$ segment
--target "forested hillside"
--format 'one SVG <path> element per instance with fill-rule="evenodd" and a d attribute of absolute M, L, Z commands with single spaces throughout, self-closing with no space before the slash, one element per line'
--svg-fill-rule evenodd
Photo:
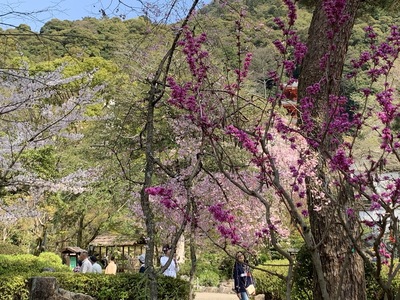
<path fill-rule="evenodd" d="M 78 21 L 73 21 L 53 19 L 45 24 L 38 33 L 31 32 L 29 26 L 22 24 L 15 29 L 1 30 L 0 34 L 2 49 L 0 61 L 2 67 L 16 66 L 20 59 L 28 60 L 31 64 L 46 63 L 53 63 L 57 59 L 69 57 L 81 62 L 87 58 L 101 58 L 120 65 L 124 56 L 136 54 L 137 61 L 144 50 L 151 45 L 157 47 L 162 45 L 164 38 L 164 34 L 173 34 L 175 24 L 168 25 L 153 23 L 147 17 L 139 17 L 135 19 L 122 20 L 118 17 L 97 19 L 88 17 Z M 245 5 L 241 3 L 231 4 L 229 9 L 225 9 L 217 2 L 203 7 L 196 16 L 195 32 L 206 32 L 214 52 L 220 61 L 233 67 L 236 63 L 235 34 L 235 20 L 240 10 L 246 9 L 241 31 L 242 47 L 243 51 L 251 51 L 253 55 L 251 77 L 258 92 L 263 92 L 267 71 L 276 64 L 276 52 L 273 41 L 281 37 L 281 31 L 274 22 L 275 17 L 285 17 L 286 9 L 279 0 L 265 0 L 263 1 L 247 1 Z M 394 17 L 375 5 L 367 9 L 368 15 L 363 10 L 355 24 L 349 45 L 349 60 L 358 55 L 366 45 L 365 33 L 363 29 L 367 26 L 373 26 L 379 37 L 390 31 L 390 25 L 399 22 L 399 17 Z M 302 39 L 306 39 L 308 27 L 311 17 L 312 8 L 305 3 L 299 6 L 298 17 L 295 27 Z"/>
<path fill-rule="evenodd" d="M 116 17 L 97 19 L 89 17 L 79 21 L 73 21 L 53 19 L 45 24 L 38 33 L 31 32 L 29 26 L 22 24 L 15 29 L 1 30 L 2 55 L 1 64 L 7 63 L 10 56 L 14 58 L 22 54 L 34 62 L 50 61 L 64 56 L 97 57 L 115 60 L 122 49 L 126 49 L 127 45 L 140 45 L 142 40 L 147 36 L 151 37 L 154 32 L 158 30 L 161 25 L 152 23 L 147 17 L 125 20 Z M 229 10 L 223 8 L 217 2 L 202 8 L 196 17 L 199 21 L 196 30 L 205 31 L 219 41 L 214 41 L 222 51 L 226 50 L 225 55 L 229 56 L 229 51 L 233 51 L 232 46 L 226 39 L 234 38 L 232 34 L 235 30 L 233 21 L 237 18 L 235 12 L 246 8 L 243 31 L 246 36 L 247 47 L 270 53 L 272 41 L 279 37 L 281 33 L 273 21 L 277 17 L 285 17 L 286 9 L 279 0 L 265 0 L 263 1 L 247 1 L 245 5 L 238 3 Z M 374 7 L 373 13 L 369 15 L 361 14 L 355 26 L 350 46 L 355 48 L 365 42 L 365 35 L 362 29 L 366 26 L 374 26 L 378 34 L 388 32 L 390 24 L 395 24 L 399 17 L 393 17 L 384 10 Z M 296 27 L 302 37 L 306 37 L 308 26 L 311 16 L 312 8 L 300 5 Z M 174 24 L 164 25 L 173 31 Z"/>

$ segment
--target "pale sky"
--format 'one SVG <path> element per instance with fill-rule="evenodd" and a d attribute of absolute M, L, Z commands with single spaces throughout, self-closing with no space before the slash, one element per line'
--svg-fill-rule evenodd
<path fill-rule="evenodd" d="M 48 21 L 54 18 L 62 20 L 79 20 L 86 16 L 95 17 L 100 17 L 101 15 L 99 11 L 102 7 L 100 1 L 96 0 L 0 0 L 0 27 L 5 28 L 11 28 L 6 25 L 12 25 L 17 26 L 21 24 L 26 24 L 31 26 L 32 30 L 37 31 Z M 34 14 L 28 14 L 34 12 Z"/>
<path fill-rule="evenodd" d="M 126 18 L 133 18 L 143 14 L 142 3 L 146 3 L 153 11 L 149 11 L 149 17 L 154 20 L 161 16 L 154 15 L 158 11 L 168 10 L 169 5 L 173 2 L 175 3 L 175 15 L 177 19 L 183 18 L 184 13 L 191 4 L 191 0 L 180 0 L 176 1 L 170 0 L 149 0 L 145 1 L 135 0 L 125 0 L 129 7 L 120 6 L 116 11 L 118 0 L 0 0 L 0 28 L 5 29 L 23 24 L 29 25 L 33 31 L 39 31 L 42 26 L 48 21 L 54 18 L 62 20 L 80 20 L 84 17 L 92 17 L 101 18 L 100 10 L 104 9 L 109 17 L 118 16 L 121 14 L 126 14 Z M 211 0 L 202 0 L 200 6 L 211 2 Z"/>

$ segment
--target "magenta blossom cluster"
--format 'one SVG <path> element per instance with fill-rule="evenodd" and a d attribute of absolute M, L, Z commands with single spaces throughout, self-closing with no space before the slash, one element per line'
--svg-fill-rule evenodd
<path fill-rule="evenodd" d="M 237 76 L 237 81 L 240 83 L 247 77 L 248 73 L 252 58 L 252 53 L 246 53 L 245 59 L 243 64 L 243 68 L 241 69 L 236 69 L 235 72 Z"/>
<path fill-rule="evenodd" d="M 211 101 L 206 91 L 204 91 L 204 87 L 208 72 L 209 67 L 208 56 L 208 52 L 203 50 L 203 46 L 206 41 L 206 35 L 195 36 L 188 27 L 184 27 L 184 38 L 179 43 L 185 56 L 192 76 L 192 80 L 181 84 L 171 77 L 167 78 L 167 82 L 171 90 L 171 94 L 168 102 L 173 105 L 188 112 L 187 119 L 206 131 L 210 132 L 212 128 L 219 125 L 220 108 L 218 101 Z M 247 69 L 251 59 L 251 54 L 245 62 Z M 242 74 L 247 75 L 247 71 Z"/>
<path fill-rule="evenodd" d="M 359 58 L 352 60 L 352 64 L 353 70 L 346 76 L 350 78 L 355 76 L 364 69 L 367 69 L 366 74 L 371 80 L 371 82 L 376 82 L 380 76 L 386 77 L 394 65 L 395 60 L 398 58 L 400 51 L 400 32 L 398 26 L 391 26 L 389 35 L 384 43 L 378 43 L 373 27 L 369 26 L 364 29 L 369 40 L 369 46 L 370 50 L 362 53 Z M 400 143 L 395 140 L 391 129 L 393 121 L 400 116 L 400 105 L 396 99 L 395 94 L 395 90 L 386 83 L 383 90 L 376 94 L 376 99 L 381 109 L 376 113 L 383 126 L 380 132 L 381 140 L 381 148 L 389 153 L 395 151 L 400 148 Z M 362 91 L 366 98 L 372 93 L 371 88 L 366 88 Z M 378 131 L 380 126 L 373 128 Z"/>
<path fill-rule="evenodd" d="M 287 26 L 282 19 L 278 17 L 274 18 L 274 23 L 279 27 L 282 32 L 283 36 L 282 40 L 277 39 L 272 42 L 276 48 L 283 57 L 287 58 L 283 60 L 282 64 L 286 74 L 292 74 L 296 67 L 296 66 L 300 65 L 307 51 L 306 44 L 302 43 L 296 31 L 292 29 L 293 26 L 297 18 L 296 1 L 288 0 L 283 0 L 284 4 L 286 5 L 288 10 L 287 17 Z M 286 57 L 288 53 L 293 53 L 293 58 Z M 274 78 L 276 77 L 269 76 L 269 78 Z M 277 82 L 279 80 L 273 80 Z"/>
<path fill-rule="evenodd" d="M 347 0 L 325 0 L 323 3 L 324 11 L 328 20 L 332 27 L 340 28 L 349 18 L 349 15 L 345 13 L 345 11 Z"/>
<path fill-rule="evenodd" d="M 257 231 L 256 230 L 256 234 L 255 232 L 257 238 L 262 239 L 263 239 L 269 236 L 270 232 L 270 229 L 268 228 L 262 228 L 261 230 Z"/>
<path fill-rule="evenodd" d="M 208 56 L 208 52 L 203 50 L 202 47 L 206 40 L 206 35 L 202 34 L 198 37 L 193 35 L 192 31 L 187 27 L 183 27 L 184 37 L 178 44 L 183 48 L 183 53 L 185 54 L 188 65 L 194 79 L 193 81 L 180 85 L 171 77 L 167 78 L 167 81 L 171 89 L 171 96 L 169 100 L 170 103 L 182 109 L 187 110 L 198 115 L 202 108 L 197 99 L 201 94 L 200 90 L 203 82 L 207 77 L 208 64 L 205 60 Z"/>
<path fill-rule="evenodd" d="M 387 246 L 383 243 L 381 243 L 379 247 L 379 253 L 382 258 L 382 263 L 387 265 L 389 264 L 389 260 L 391 256 L 390 252 L 387 250 Z"/>
<path fill-rule="evenodd" d="M 384 187 L 383 191 L 378 194 L 372 194 L 371 198 L 372 200 L 371 210 L 378 210 L 382 207 L 383 203 L 385 207 L 397 207 L 400 203 L 400 178 L 382 179 L 377 182 Z"/>
<path fill-rule="evenodd" d="M 390 33 L 385 42 L 378 44 L 377 35 L 372 26 L 365 27 L 364 30 L 369 41 L 369 51 L 364 51 L 358 59 L 351 60 L 353 70 L 347 74 L 348 78 L 354 77 L 365 68 L 367 69 L 366 74 L 371 78 L 372 82 L 376 82 L 380 76 L 387 76 L 394 65 L 394 61 L 398 58 L 400 50 L 400 32 L 398 26 L 393 25 L 391 28 Z"/>
<path fill-rule="evenodd" d="M 191 85 L 190 83 L 186 83 L 186 84 L 182 86 L 177 83 L 173 78 L 169 77 L 167 81 L 171 89 L 171 96 L 169 100 L 170 103 L 182 109 L 184 109 L 192 112 L 196 112 L 200 109 L 197 102 L 195 96 L 191 95 L 189 91 L 191 90 Z"/>
<path fill-rule="evenodd" d="M 156 196 L 160 197 L 160 203 L 164 205 L 166 208 L 170 209 L 174 209 L 178 206 L 176 202 L 173 198 L 173 192 L 171 189 L 167 189 L 163 187 L 157 186 L 153 187 L 150 187 L 145 190 L 149 195 Z"/>
<path fill-rule="evenodd" d="M 297 12 L 295 2 L 297 1 L 287 0 L 283 0 L 284 4 L 286 5 L 288 10 L 287 17 L 288 21 L 287 22 L 289 26 L 290 27 L 294 25 L 297 18 Z M 288 29 L 287 28 L 284 21 L 282 20 L 278 17 L 275 17 L 273 21 L 280 29 L 284 31 Z"/>
<path fill-rule="evenodd" d="M 233 223 L 235 219 L 233 215 L 231 214 L 229 210 L 225 210 L 224 208 L 224 204 L 222 203 L 217 203 L 212 205 L 211 205 L 208 210 L 213 215 L 214 219 L 222 223 L 225 222 L 229 223 Z"/>
<path fill-rule="evenodd" d="M 359 123 L 358 117 L 356 115 L 351 119 L 348 112 L 348 104 L 349 100 L 347 97 L 341 96 L 330 95 L 329 98 L 328 113 L 330 117 L 327 123 L 324 124 L 324 130 L 331 136 L 348 132 L 354 126 Z"/>
<path fill-rule="evenodd" d="M 299 101 L 299 108 L 302 113 L 302 121 L 301 128 L 304 133 L 309 134 L 307 133 L 312 133 L 314 130 L 315 124 L 314 120 L 312 116 L 312 113 L 314 109 L 314 104 L 315 100 L 312 96 L 307 96 L 302 98 Z M 316 143 L 314 143 L 313 148 L 314 148 L 318 147 Z M 309 143 L 313 142 L 310 139 Z"/>
<path fill-rule="evenodd" d="M 332 171 L 339 170 L 346 172 L 348 174 L 352 173 L 352 169 L 354 161 L 352 157 L 348 156 L 344 149 L 340 147 L 333 156 L 330 161 L 330 167 Z"/>
<path fill-rule="evenodd" d="M 222 203 L 218 203 L 211 205 L 208 210 L 212 214 L 213 218 L 219 222 L 220 223 L 217 227 L 217 229 L 224 238 L 226 238 L 230 239 L 232 244 L 238 244 L 240 240 L 240 238 L 236 231 L 237 231 L 236 227 L 233 224 L 235 220 L 235 217 L 231 214 L 229 210 L 225 210 L 224 208 L 224 204 Z"/>
<path fill-rule="evenodd" d="M 395 118 L 399 116 L 400 105 L 394 101 L 394 90 L 393 88 L 389 88 L 379 93 L 377 93 L 376 98 L 382 109 L 378 114 L 378 116 L 383 124 L 388 125 L 392 122 L 393 122 Z"/>
<path fill-rule="evenodd" d="M 208 52 L 201 49 L 203 45 L 207 39 L 205 32 L 198 36 L 194 36 L 193 32 L 187 27 L 187 26 L 183 28 L 185 38 L 177 43 L 183 47 L 183 52 L 186 56 L 186 59 L 192 74 L 201 83 L 207 76 L 208 65 L 205 62 L 205 60 L 208 56 Z"/>
<path fill-rule="evenodd" d="M 225 131 L 228 134 L 233 136 L 237 138 L 238 140 L 242 145 L 242 146 L 254 155 L 258 154 L 258 143 L 252 140 L 247 133 L 237 128 L 232 125 L 228 125 Z"/>
<path fill-rule="evenodd" d="M 217 230 L 220 232 L 221 236 L 230 240 L 233 245 L 235 245 L 239 244 L 240 238 L 236 233 L 236 229 L 235 227 L 231 227 L 221 224 L 217 226 Z"/>

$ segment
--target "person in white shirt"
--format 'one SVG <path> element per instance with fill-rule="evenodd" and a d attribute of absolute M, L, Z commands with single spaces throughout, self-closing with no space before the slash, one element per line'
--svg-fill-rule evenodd
<path fill-rule="evenodd" d="M 177 272 L 179 271 L 179 267 L 175 258 L 173 258 L 170 264 L 166 270 L 162 273 L 166 276 L 168 276 L 176 278 L 177 276 Z M 169 259 L 169 258 L 171 254 L 171 249 L 168 244 L 163 247 L 163 255 L 160 259 L 161 267 L 164 267 Z"/>
<path fill-rule="evenodd" d="M 117 266 L 115 262 L 115 257 L 112 255 L 110 258 L 110 260 L 105 270 L 105 274 L 117 275 L 116 274 L 117 270 Z"/>
<path fill-rule="evenodd" d="M 82 265 L 80 269 L 80 273 L 92 273 L 92 264 L 89 259 L 88 256 L 88 252 L 86 251 L 84 251 L 80 253 L 80 260 L 82 261 Z"/>
<path fill-rule="evenodd" d="M 94 256 L 90 256 L 90 260 L 92 263 L 92 273 L 101 274 L 102 274 L 102 269 L 101 265 L 97 262 L 97 258 Z"/>

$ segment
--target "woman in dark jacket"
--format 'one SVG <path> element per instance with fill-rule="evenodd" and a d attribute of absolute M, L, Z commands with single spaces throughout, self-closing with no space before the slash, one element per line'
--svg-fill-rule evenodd
<path fill-rule="evenodd" d="M 242 252 L 237 252 L 236 257 L 236 259 L 233 270 L 233 276 L 235 288 L 235 290 L 239 299 L 244 300 L 249 300 L 249 296 L 246 291 L 246 289 L 249 285 L 254 284 L 253 279 L 251 275 L 250 268 L 247 263 L 245 256 Z"/>

